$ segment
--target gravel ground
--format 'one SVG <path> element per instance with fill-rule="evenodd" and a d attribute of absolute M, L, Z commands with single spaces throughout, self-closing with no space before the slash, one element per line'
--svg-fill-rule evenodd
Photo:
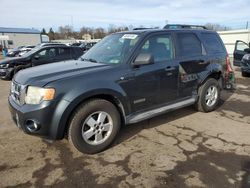
<path fill-rule="evenodd" d="M 0 187 L 82 187 L 86 188 L 101 187 L 168 187 L 172 188 L 199 187 L 229 188 L 234 187 L 250 187 L 250 78 L 242 78 L 237 71 L 237 89 L 234 93 L 223 91 L 220 105 L 216 111 L 207 114 L 198 112 L 191 107 L 182 109 L 136 124 L 122 128 L 121 133 L 112 147 L 101 153 L 94 155 L 88 155 L 82 154 L 73 149 L 66 140 L 58 141 L 52 144 L 48 144 L 39 138 L 26 135 L 17 128 L 11 120 L 8 110 L 7 99 L 10 82 L 0 80 L 0 181 Z"/>

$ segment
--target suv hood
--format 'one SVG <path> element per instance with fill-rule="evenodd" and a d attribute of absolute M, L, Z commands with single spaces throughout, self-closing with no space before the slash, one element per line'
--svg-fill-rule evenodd
<path fill-rule="evenodd" d="M 3 60 L 0 61 L 0 64 L 8 64 L 14 62 L 21 61 L 25 59 L 26 58 L 20 57 L 14 57 L 12 58 L 7 58 Z"/>
<path fill-rule="evenodd" d="M 65 61 L 57 63 L 53 63 L 45 65 L 30 68 L 20 71 L 15 75 L 14 80 L 18 83 L 22 84 L 23 85 L 33 85 L 42 87 L 50 82 L 62 79 L 81 74 L 87 73 L 91 71 L 93 71 L 102 70 L 111 66 L 107 65 L 106 65 L 98 63 L 94 63 L 86 61 L 74 60 L 70 60 L 72 61 Z"/>

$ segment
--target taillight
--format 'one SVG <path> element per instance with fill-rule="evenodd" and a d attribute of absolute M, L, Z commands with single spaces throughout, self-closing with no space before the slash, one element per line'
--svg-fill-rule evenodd
<path fill-rule="evenodd" d="M 229 56 L 227 55 L 226 59 L 226 63 L 227 71 L 226 69 L 227 73 L 233 72 L 232 66 L 231 65 Z"/>

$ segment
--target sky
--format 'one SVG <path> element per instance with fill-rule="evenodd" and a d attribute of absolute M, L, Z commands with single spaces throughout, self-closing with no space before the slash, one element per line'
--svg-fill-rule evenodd
<path fill-rule="evenodd" d="M 73 26 L 74 30 L 79 30 L 82 26 L 95 27 L 101 27 L 108 28 L 111 23 L 117 26 L 127 26 L 132 25 L 136 27 L 142 26 L 149 27 L 162 27 L 167 23 L 201 24 L 210 23 L 216 23 L 234 28 L 244 28 L 248 20 L 250 23 L 250 0 L 170 0 L 99 0 L 0 0 L 0 27 L 13 27 L 47 29 L 51 27 L 56 30 L 60 26 L 69 25 Z"/>

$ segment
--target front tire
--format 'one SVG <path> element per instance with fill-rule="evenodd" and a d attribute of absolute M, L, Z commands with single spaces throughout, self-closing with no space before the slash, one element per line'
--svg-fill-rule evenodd
<path fill-rule="evenodd" d="M 195 105 L 195 106 L 198 111 L 205 112 L 210 112 L 214 110 L 218 104 L 220 99 L 220 93 L 221 89 L 219 83 L 216 79 L 212 78 L 209 78 L 203 85 L 201 85 L 198 91 L 198 99 Z"/>
<path fill-rule="evenodd" d="M 119 131 L 121 124 L 120 114 L 115 106 L 111 102 L 101 99 L 95 99 L 86 102 L 81 105 L 74 113 L 69 127 L 68 133 L 68 137 L 71 144 L 80 152 L 90 154 L 94 154 L 100 152 L 104 150 L 113 142 Z"/>

